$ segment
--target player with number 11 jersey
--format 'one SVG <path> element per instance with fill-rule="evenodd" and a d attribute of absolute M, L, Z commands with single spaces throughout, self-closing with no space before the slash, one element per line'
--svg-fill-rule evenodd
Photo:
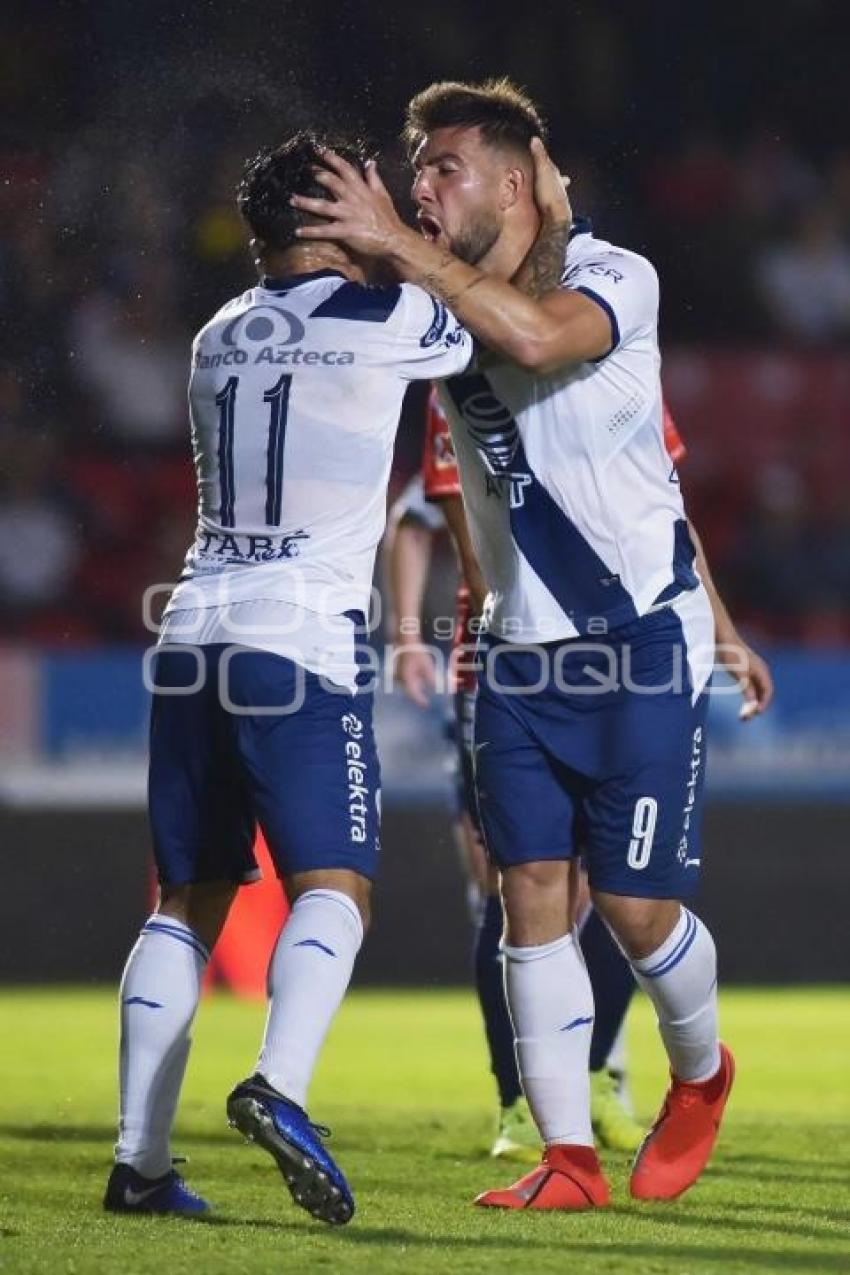
<path fill-rule="evenodd" d="M 296 1203 L 324 1222 L 345 1224 L 355 1212 L 352 1191 L 305 1110 L 309 1083 L 322 1042 L 347 987 L 368 919 L 379 850 L 380 778 L 372 726 L 372 694 L 359 674 L 358 645 L 368 612 L 374 556 L 385 523 L 386 491 L 401 404 L 408 382 L 464 371 L 471 355 L 471 339 L 439 303 L 415 286 L 369 287 L 362 267 L 342 249 L 300 246 L 294 232 L 305 219 L 291 204 L 294 192 L 316 192 L 315 173 L 326 150 L 316 139 L 302 135 L 248 163 L 239 191 L 239 207 L 251 229 L 262 279 L 219 311 L 195 338 L 190 388 L 192 436 L 198 484 L 198 526 L 182 579 L 168 603 L 154 660 L 150 746 L 149 811 L 161 896 L 128 960 L 121 987 L 121 1117 L 116 1159 L 103 1204 L 112 1212 L 198 1214 L 208 1207 L 173 1171 L 169 1141 L 206 964 L 240 884 L 259 875 L 253 852 L 255 825 L 259 823 L 291 907 L 269 965 L 270 1007 L 256 1071 L 233 1089 L 226 1103 L 230 1124 L 271 1155 Z"/>
<path fill-rule="evenodd" d="M 200 331 L 194 342 L 189 396 L 199 497 L 198 526 L 181 581 L 169 602 L 168 611 L 253 600 L 283 601 L 327 615 L 367 611 L 376 549 L 385 524 L 387 485 L 402 399 L 409 381 L 442 376 L 469 363 L 471 340 L 442 307 L 413 285 L 368 289 L 330 269 L 286 278 L 264 277 L 260 284 L 227 303 Z"/>

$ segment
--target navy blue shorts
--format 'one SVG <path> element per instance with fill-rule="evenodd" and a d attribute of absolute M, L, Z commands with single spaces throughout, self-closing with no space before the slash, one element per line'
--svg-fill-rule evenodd
<path fill-rule="evenodd" d="M 153 677 L 157 692 L 153 695 L 150 738 L 149 810 L 159 881 L 172 885 L 206 881 L 249 881 L 259 875 L 253 851 L 256 823 L 262 828 L 279 877 L 316 869 L 350 869 L 372 879 L 376 872 L 379 849 L 380 774 L 373 732 L 371 692 L 329 691 L 315 674 L 280 656 L 258 650 L 213 645 L 162 648 L 153 659 Z"/>
<path fill-rule="evenodd" d="M 583 853 L 592 887 L 619 895 L 654 898 L 680 898 L 690 895 L 698 883 L 701 861 L 699 828 L 705 767 L 707 693 L 694 698 L 682 624 L 674 609 L 668 608 L 641 618 L 602 639 L 582 639 L 533 647 L 490 645 L 480 679 L 475 728 L 475 760 L 479 810 L 488 854 L 500 869 L 532 861 L 568 859 Z"/>

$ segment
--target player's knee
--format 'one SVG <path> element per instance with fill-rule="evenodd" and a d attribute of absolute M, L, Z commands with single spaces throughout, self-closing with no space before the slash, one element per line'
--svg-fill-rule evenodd
<path fill-rule="evenodd" d="M 509 867 L 502 874 L 502 895 L 507 924 L 506 929 L 508 941 L 513 945 L 524 946 L 548 942 L 561 936 L 569 927 L 569 883 L 568 866 L 565 861 L 538 861 Z"/>
<path fill-rule="evenodd" d="M 216 943 L 238 889 L 238 884 L 230 881 L 214 881 L 173 886 L 163 885 L 160 890 L 159 913 L 177 919 L 198 935 L 210 950 Z"/>
<path fill-rule="evenodd" d="M 650 955 L 659 948 L 672 931 L 679 918 L 681 906 L 677 900 L 661 900 L 618 896 L 596 891 L 591 894 L 594 903 L 628 957 L 634 959 L 640 959 Z"/>
<path fill-rule="evenodd" d="M 568 878 L 568 864 L 563 861 L 549 861 L 541 860 L 511 866 L 503 871 L 502 878 L 503 894 L 518 897 L 550 892 L 553 888 L 561 888 Z"/>
<path fill-rule="evenodd" d="M 362 924 L 364 936 L 370 928 L 372 917 L 370 896 L 366 896 L 356 901 Z"/>
<path fill-rule="evenodd" d="M 285 884 L 286 894 L 290 905 L 294 905 L 298 898 L 312 890 L 333 890 L 345 895 L 355 904 L 360 915 L 364 934 L 368 931 L 372 920 L 371 903 L 371 881 L 357 872 L 341 869 L 314 871 L 294 874 L 286 879 Z"/>

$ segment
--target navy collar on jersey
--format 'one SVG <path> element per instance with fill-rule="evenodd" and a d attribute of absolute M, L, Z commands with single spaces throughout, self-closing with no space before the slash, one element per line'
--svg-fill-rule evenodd
<path fill-rule="evenodd" d="M 592 234 L 592 223 L 590 218 L 581 216 L 575 218 L 569 234 L 569 241 L 580 234 Z"/>
<path fill-rule="evenodd" d="M 304 283 L 327 277 L 337 277 L 345 279 L 348 277 L 339 270 L 327 268 L 309 272 L 280 277 L 263 276 L 260 282 L 264 289 L 274 291 L 287 291 Z"/>

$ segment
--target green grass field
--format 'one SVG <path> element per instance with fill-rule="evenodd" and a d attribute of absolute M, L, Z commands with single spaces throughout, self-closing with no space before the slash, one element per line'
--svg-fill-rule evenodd
<path fill-rule="evenodd" d="M 850 1019 L 847 996 L 834 989 L 791 990 L 727 991 L 723 1001 L 724 1032 L 738 1056 L 739 1076 L 715 1162 L 689 1196 L 671 1205 L 636 1205 L 626 1198 L 627 1160 L 607 1157 L 616 1206 L 593 1215 L 497 1214 L 472 1209 L 469 1201 L 481 1188 L 509 1180 L 511 1171 L 486 1159 L 494 1107 L 474 1000 L 465 992 L 353 993 L 334 1027 L 313 1092 L 312 1112 L 335 1128 L 332 1146 L 352 1181 L 359 1212 L 349 1227 L 333 1231 L 293 1208 L 270 1161 L 226 1128 L 222 1104 L 231 1084 L 252 1068 L 264 1008 L 218 995 L 202 1005 L 175 1146 L 192 1158 L 186 1177 L 217 1206 L 214 1223 L 114 1218 L 99 1208 L 113 1141 L 115 1018 L 109 991 L 20 990 L 0 993 L 0 1271 L 57 1275 L 114 1272 L 120 1275 L 306 1272 L 546 1274 L 553 1272 L 850 1272 Z M 651 1115 L 662 1092 L 663 1063 L 646 1002 L 637 1001 L 629 1024 L 633 1090 L 640 1113 Z"/>

